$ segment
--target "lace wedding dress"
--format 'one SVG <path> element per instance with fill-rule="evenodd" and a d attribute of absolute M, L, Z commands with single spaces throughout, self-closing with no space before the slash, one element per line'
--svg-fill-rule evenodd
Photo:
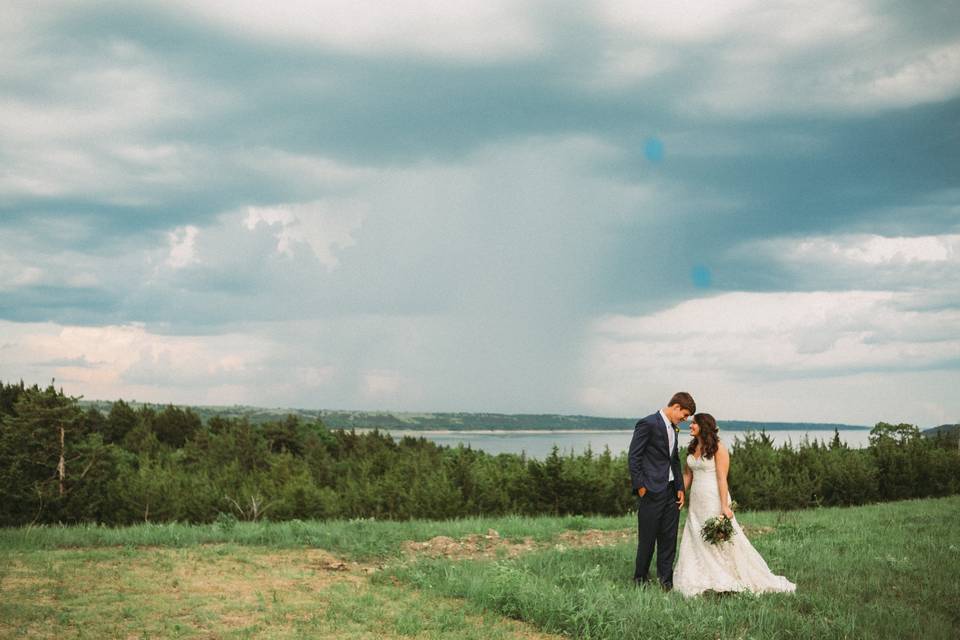
<path fill-rule="evenodd" d="M 675 569 L 674 588 L 685 596 L 693 596 L 709 590 L 720 592 L 750 591 L 755 593 L 772 592 L 793 592 L 797 587 L 785 578 L 772 573 L 763 559 L 750 543 L 735 517 L 732 522 L 735 533 L 730 541 L 717 545 L 710 544 L 702 539 L 700 532 L 707 519 L 721 515 L 720 499 L 714 459 L 700 459 L 688 454 L 687 464 L 694 474 L 689 493 L 689 509 L 679 549 L 679 559 Z"/>

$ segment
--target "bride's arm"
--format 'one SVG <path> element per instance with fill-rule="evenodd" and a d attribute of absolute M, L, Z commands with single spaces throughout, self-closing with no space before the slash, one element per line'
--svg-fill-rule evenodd
<path fill-rule="evenodd" d="M 727 517 L 732 519 L 733 513 L 729 506 L 729 493 L 727 479 L 729 469 L 730 459 L 729 453 L 724 445 L 721 443 L 715 455 L 715 463 L 720 500 L 721 508 L 722 513 Z"/>
<path fill-rule="evenodd" d="M 688 464 L 685 463 L 683 473 L 684 493 L 689 495 L 689 491 L 692 481 L 692 470 Z"/>

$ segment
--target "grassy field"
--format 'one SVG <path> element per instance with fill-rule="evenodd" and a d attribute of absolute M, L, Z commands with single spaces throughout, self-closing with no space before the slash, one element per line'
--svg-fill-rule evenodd
<path fill-rule="evenodd" d="M 182 638 L 403 638 L 956 638 L 960 636 L 960 497 L 848 508 L 782 513 L 742 513 L 739 518 L 772 569 L 799 584 L 796 595 L 683 597 L 654 590 L 638 590 L 630 583 L 634 550 L 633 518 L 508 518 L 434 522 L 339 522 L 239 523 L 229 520 L 206 526 L 144 525 L 128 528 L 64 527 L 0 530 L 0 637 Z"/>

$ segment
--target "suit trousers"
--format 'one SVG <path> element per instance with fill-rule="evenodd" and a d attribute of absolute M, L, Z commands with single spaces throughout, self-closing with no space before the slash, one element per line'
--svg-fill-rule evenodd
<path fill-rule="evenodd" d="M 634 580 L 638 582 L 645 582 L 648 578 L 649 569 L 655 546 L 657 554 L 657 575 L 660 582 L 665 588 L 672 588 L 674 559 L 676 554 L 676 544 L 679 522 L 679 511 L 676 492 L 670 488 L 663 491 L 654 493 L 649 491 L 638 501 L 638 542 Z"/>

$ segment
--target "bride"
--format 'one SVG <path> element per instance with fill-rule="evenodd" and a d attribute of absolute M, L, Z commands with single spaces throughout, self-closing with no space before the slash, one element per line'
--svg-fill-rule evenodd
<path fill-rule="evenodd" d="M 709 413 L 696 414 L 690 424 L 690 433 L 693 438 L 689 445 L 684 474 L 684 486 L 689 499 L 689 510 L 682 537 L 674 580 L 674 587 L 685 596 L 693 596 L 707 591 L 722 592 L 793 592 L 797 587 L 785 578 L 772 573 L 763 559 L 746 538 L 731 509 L 727 481 L 730 457 L 726 448 L 719 440 L 717 423 Z M 730 541 L 714 545 L 703 540 L 700 532 L 706 520 L 722 515 L 731 520 L 734 532 Z"/>

